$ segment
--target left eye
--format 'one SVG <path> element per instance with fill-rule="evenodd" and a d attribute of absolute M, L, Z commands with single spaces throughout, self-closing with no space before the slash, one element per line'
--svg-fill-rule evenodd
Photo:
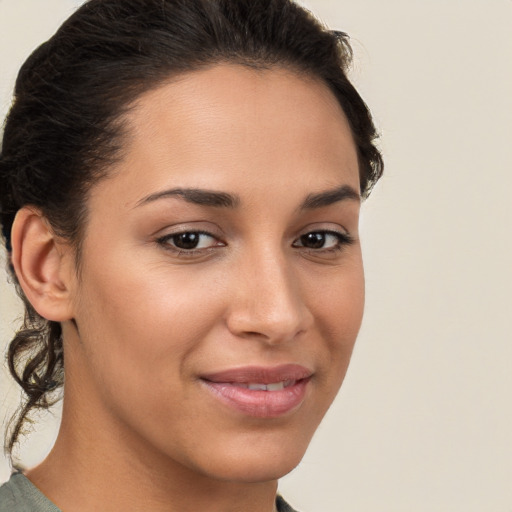
<path fill-rule="evenodd" d="M 351 241 L 349 235 L 341 233 L 328 231 L 313 231 L 305 234 L 299 237 L 293 244 L 294 247 L 302 247 L 319 250 L 324 249 L 335 249 L 345 244 L 349 244 Z"/>
<path fill-rule="evenodd" d="M 169 245 L 175 249 L 184 251 L 209 248 L 219 244 L 217 240 L 211 235 L 207 233 L 189 231 L 191 232 L 184 232 L 165 236 L 159 239 L 159 243 Z"/>

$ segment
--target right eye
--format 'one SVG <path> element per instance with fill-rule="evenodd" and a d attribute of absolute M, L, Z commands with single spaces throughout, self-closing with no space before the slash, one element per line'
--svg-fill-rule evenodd
<path fill-rule="evenodd" d="M 196 231 L 184 231 L 186 232 L 175 233 L 163 236 L 156 241 L 165 248 L 171 250 L 181 253 L 194 253 L 217 246 L 221 246 L 224 245 L 212 235 L 206 232 Z"/>

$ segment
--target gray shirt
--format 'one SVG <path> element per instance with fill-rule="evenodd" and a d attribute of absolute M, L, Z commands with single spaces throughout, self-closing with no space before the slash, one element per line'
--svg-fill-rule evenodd
<path fill-rule="evenodd" d="M 62 512 L 51 502 L 21 473 L 16 473 L 11 476 L 9 481 L 0 487 L 0 512 Z"/>
<path fill-rule="evenodd" d="M 51 502 L 21 473 L 16 473 L 11 476 L 9 481 L 0 487 L 0 512 L 62 512 Z M 284 500 L 281 496 L 277 496 L 276 503 L 278 512 L 295 512 Z"/>

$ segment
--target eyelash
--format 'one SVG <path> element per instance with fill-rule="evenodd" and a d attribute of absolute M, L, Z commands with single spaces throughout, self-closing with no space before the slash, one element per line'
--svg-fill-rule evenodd
<path fill-rule="evenodd" d="M 223 247 L 227 244 L 218 241 L 214 235 L 208 232 L 199 230 L 190 230 L 162 236 L 155 241 L 166 250 L 176 253 L 180 257 L 193 257 L 200 254 L 204 255 L 218 247 Z M 342 251 L 344 247 L 348 246 L 354 243 L 354 238 L 347 233 L 340 232 L 332 230 L 313 230 L 302 235 L 293 242 L 292 247 L 305 249 L 309 254 L 330 254 Z M 185 235 L 193 235 L 206 236 L 218 242 L 207 247 L 186 249 L 175 246 L 176 238 Z M 332 247 L 322 248 L 313 248 L 302 245 L 297 245 L 298 242 L 303 243 L 303 238 L 312 235 L 323 235 L 325 244 L 325 237 L 332 236 L 337 239 L 336 245 Z"/>

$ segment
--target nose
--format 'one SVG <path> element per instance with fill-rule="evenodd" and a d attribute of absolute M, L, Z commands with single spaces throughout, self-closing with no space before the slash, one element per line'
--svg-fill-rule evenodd
<path fill-rule="evenodd" d="M 300 280 L 293 270 L 292 266 L 282 254 L 254 254 L 236 274 L 237 278 L 233 286 L 234 292 L 231 298 L 227 322 L 229 330 L 238 337 L 247 338 L 258 338 L 269 344 L 277 344 L 296 339 L 298 335 L 307 331 L 313 323 L 313 316 L 306 303 Z"/>

